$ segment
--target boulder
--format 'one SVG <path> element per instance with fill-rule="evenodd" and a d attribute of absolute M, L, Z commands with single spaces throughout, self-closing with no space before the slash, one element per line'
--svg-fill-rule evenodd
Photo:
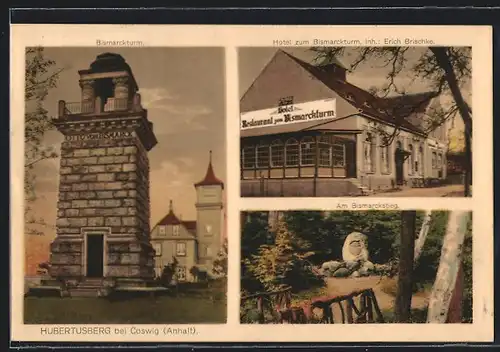
<path fill-rule="evenodd" d="M 342 256 L 344 261 L 360 261 L 364 262 L 369 260 L 368 243 L 367 236 L 361 233 L 357 232 L 351 232 L 346 238 L 342 250 Z"/>
<path fill-rule="evenodd" d="M 350 272 L 348 269 L 344 268 L 339 268 L 333 273 L 333 277 L 348 277 Z"/>
<path fill-rule="evenodd" d="M 335 272 L 338 268 L 342 267 L 343 263 L 342 263 L 338 261 L 329 261 L 322 264 L 321 268 L 323 271 L 327 270 L 331 272 Z"/>
<path fill-rule="evenodd" d="M 365 261 L 362 266 L 362 268 L 363 268 L 371 272 L 372 270 L 373 272 L 375 267 L 373 263 L 369 261 Z"/>
<path fill-rule="evenodd" d="M 322 271 L 322 275 L 324 275 L 326 277 L 333 277 L 333 272 L 332 272 L 328 270 L 324 270 Z"/>
<path fill-rule="evenodd" d="M 361 267 L 361 263 L 358 261 L 346 261 L 345 263 L 345 267 L 351 272 L 356 270 Z"/>
<path fill-rule="evenodd" d="M 359 272 L 360 276 L 365 277 L 370 275 L 370 273 L 366 268 L 362 267 L 363 268 L 360 268 L 358 272 Z"/>
<path fill-rule="evenodd" d="M 351 277 L 356 278 L 361 276 L 360 273 L 361 272 L 355 271 L 351 274 Z"/>

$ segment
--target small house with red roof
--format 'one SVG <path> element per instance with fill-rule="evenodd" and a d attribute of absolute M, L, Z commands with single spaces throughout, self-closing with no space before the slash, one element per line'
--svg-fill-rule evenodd
<path fill-rule="evenodd" d="M 320 196 L 353 196 L 366 194 L 370 191 L 425 184 L 427 180 L 443 180 L 446 176 L 447 131 L 445 126 L 436 124 L 435 114 L 439 111 L 439 97 L 437 92 L 425 92 L 394 97 L 379 97 L 348 82 L 346 67 L 335 59 L 325 60 L 316 64 L 307 63 L 282 50 L 278 50 L 240 100 L 241 196 L 247 197 Z"/>
<path fill-rule="evenodd" d="M 223 199 L 224 184 L 215 174 L 212 163 L 212 152 L 210 152 L 210 158 L 205 177 L 200 181 L 194 184 L 197 196 L 196 208 L 197 212 L 197 220 L 182 220 L 175 212 L 173 203 L 171 199 L 169 211 L 153 228 L 151 234 L 151 242 L 155 251 L 155 274 L 160 276 L 164 266 L 172 263 L 175 257 L 178 263 L 176 276 L 179 281 L 193 281 L 197 279 L 191 274 L 191 270 L 194 266 L 200 271 L 210 274 L 212 270 L 212 265 L 222 245 L 224 228 Z"/>

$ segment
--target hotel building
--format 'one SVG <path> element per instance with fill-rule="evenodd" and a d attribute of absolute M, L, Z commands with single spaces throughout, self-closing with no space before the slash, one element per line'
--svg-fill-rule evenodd
<path fill-rule="evenodd" d="M 379 98 L 347 81 L 347 69 L 337 60 L 326 60 L 316 65 L 309 64 L 279 49 L 242 97 L 240 102 L 241 196 L 248 197 L 357 196 L 380 190 L 404 187 L 423 187 L 446 178 L 446 162 L 447 138 L 445 126 L 432 127 L 433 113 L 439 105 L 437 94 L 430 92 L 393 97 Z"/>

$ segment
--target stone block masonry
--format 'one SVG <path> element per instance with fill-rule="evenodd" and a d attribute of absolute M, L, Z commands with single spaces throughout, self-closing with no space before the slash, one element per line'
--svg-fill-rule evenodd
<path fill-rule="evenodd" d="M 56 226 L 58 239 L 52 246 L 52 261 L 53 271 L 57 274 L 83 275 L 83 263 L 84 241 L 81 235 L 83 229 L 100 228 L 109 228 L 110 234 L 107 238 L 107 276 L 126 277 L 151 277 L 153 273 L 153 258 L 149 241 L 150 226 L 149 171 L 149 162 L 146 150 L 138 138 L 133 136 L 117 140 L 112 139 L 94 140 L 72 140 L 63 142 L 61 147 L 60 180 Z"/>

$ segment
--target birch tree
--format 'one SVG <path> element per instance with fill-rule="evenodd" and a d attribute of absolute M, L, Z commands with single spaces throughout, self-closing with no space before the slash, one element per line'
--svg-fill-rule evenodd
<path fill-rule="evenodd" d="M 414 258 L 414 263 L 417 263 L 419 258 L 427 236 L 428 235 L 431 224 L 432 216 L 432 212 L 430 211 L 426 211 L 424 217 L 419 234 L 416 240 L 415 239 Z"/>
<path fill-rule="evenodd" d="M 456 289 L 457 279 L 459 273 L 462 260 L 462 248 L 470 219 L 470 212 L 460 211 L 451 211 L 449 215 L 446 233 L 443 242 L 440 261 L 434 285 L 429 300 L 427 323 L 445 323 L 448 318 L 448 314 L 454 291 Z"/>

